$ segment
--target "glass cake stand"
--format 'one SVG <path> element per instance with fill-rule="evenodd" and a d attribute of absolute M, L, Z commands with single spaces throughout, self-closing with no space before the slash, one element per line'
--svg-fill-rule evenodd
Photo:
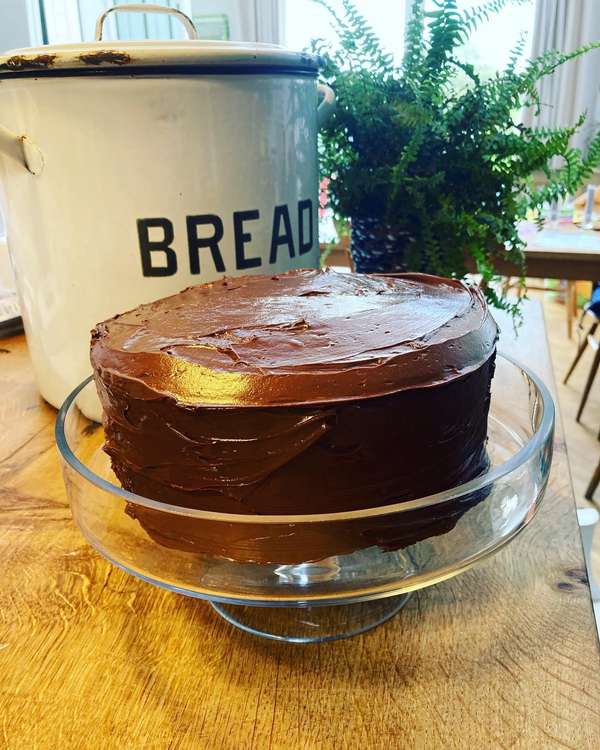
<path fill-rule="evenodd" d="M 352 512 L 314 515 L 264 516 L 216 513 L 162 503 L 130 493 L 119 486 L 103 448 L 103 427 L 85 418 L 75 403 L 81 392 L 95 387 L 90 377 L 68 396 L 57 417 L 56 436 L 66 486 L 74 519 L 89 543 L 110 561 L 140 579 L 178 593 L 207 600 L 222 617 L 243 630 L 272 639 L 303 643 L 320 642 L 356 635 L 384 622 L 397 613 L 415 590 L 444 581 L 500 549 L 531 521 L 542 499 L 551 465 L 555 407 L 545 385 L 533 374 L 506 356 L 499 355 L 492 387 L 488 445 L 490 470 L 472 481 L 437 494 L 402 503 Z"/>

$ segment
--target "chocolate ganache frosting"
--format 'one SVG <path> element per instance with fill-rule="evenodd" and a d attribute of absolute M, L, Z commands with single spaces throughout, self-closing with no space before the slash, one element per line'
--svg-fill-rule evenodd
<path fill-rule="evenodd" d="M 368 276 L 324 270 L 297 270 L 276 276 L 249 276 L 206 283 L 99 323 L 92 335 L 91 359 L 104 412 L 105 449 L 124 488 L 149 498 L 176 505 L 228 513 L 289 515 L 340 512 L 391 504 L 441 491 L 474 478 L 488 466 L 485 444 L 497 329 L 480 291 L 461 282 L 424 275 Z M 402 525 L 360 522 L 344 530 L 338 525 L 324 541 L 322 533 L 296 539 L 293 552 L 262 536 L 259 522 L 254 533 L 237 534 L 235 524 L 217 533 L 200 521 L 130 504 L 129 511 L 160 544 L 247 560 L 288 562 L 313 559 L 371 544 L 399 547 L 452 527 L 465 508 L 403 514 Z"/>

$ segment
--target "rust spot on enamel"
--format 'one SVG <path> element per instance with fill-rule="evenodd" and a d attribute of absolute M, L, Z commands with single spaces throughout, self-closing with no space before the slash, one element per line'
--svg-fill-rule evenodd
<path fill-rule="evenodd" d="M 131 57 L 128 53 L 106 50 L 96 52 L 83 54 L 79 56 L 79 60 L 85 64 L 90 65 L 107 64 L 122 65 L 129 64 L 131 61 Z"/>
<path fill-rule="evenodd" d="M 18 55 L 8 58 L 6 62 L 0 65 L 0 69 L 15 71 L 18 71 L 30 69 L 44 69 L 53 65 L 57 56 L 54 54 L 41 54 L 33 57 Z"/>

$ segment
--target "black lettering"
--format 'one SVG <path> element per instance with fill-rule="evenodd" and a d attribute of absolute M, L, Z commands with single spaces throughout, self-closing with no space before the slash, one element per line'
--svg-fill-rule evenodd
<path fill-rule="evenodd" d="M 269 262 L 274 264 L 277 260 L 278 248 L 282 245 L 287 245 L 289 254 L 291 258 L 295 256 L 294 245 L 288 206 L 284 204 L 275 207 L 274 211 L 271 244 Z M 284 233 L 280 235 L 280 226 L 282 218 L 284 226 Z"/>
<path fill-rule="evenodd" d="M 137 228 L 143 275 L 147 277 L 156 277 L 169 276 L 175 274 L 177 270 L 177 260 L 176 253 L 170 246 L 174 238 L 174 232 L 172 222 L 165 218 L 137 219 Z M 152 252 L 163 252 L 166 259 L 166 266 L 154 266 L 152 262 Z M 150 228 L 158 228 L 163 230 L 163 237 L 159 240 L 150 240 Z"/>
<path fill-rule="evenodd" d="M 309 199 L 299 201 L 298 206 L 298 231 L 299 235 L 298 242 L 298 251 L 299 255 L 303 255 L 311 250 L 313 245 L 313 218 L 312 201 Z M 308 234 L 308 238 L 305 242 L 304 235 L 304 217 L 303 215 L 306 209 L 308 209 L 308 226 L 309 230 Z"/>
<path fill-rule="evenodd" d="M 255 220 L 259 219 L 259 210 L 249 210 L 245 211 L 233 212 L 236 265 L 237 270 L 259 267 L 262 263 L 261 257 L 246 258 L 245 253 L 245 244 L 251 241 L 252 236 L 249 232 L 245 232 L 243 225 L 245 221 Z"/>
<path fill-rule="evenodd" d="M 216 270 L 223 274 L 226 270 L 218 244 L 222 240 L 224 232 L 222 220 L 216 215 L 207 214 L 205 215 L 187 216 L 186 218 L 190 271 L 193 274 L 200 274 L 200 261 L 199 250 L 203 248 L 209 248 L 211 252 L 212 257 Z M 212 226 L 213 231 L 212 235 L 205 237 L 198 237 L 198 227 L 208 225 Z"/>

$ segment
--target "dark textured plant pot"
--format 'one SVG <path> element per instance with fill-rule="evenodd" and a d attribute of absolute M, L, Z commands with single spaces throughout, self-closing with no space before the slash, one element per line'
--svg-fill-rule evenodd
<path fill-rule="evenodd" d="M 408 271 L 407 254 L 408 247 L 412 240 L 408 233 L 393 231 L 388 227 L 373 219 L 352 217 L 351 230 L 351 253 L 354 265 L 356 271 L 362 273 L 387 273 Z"/>

